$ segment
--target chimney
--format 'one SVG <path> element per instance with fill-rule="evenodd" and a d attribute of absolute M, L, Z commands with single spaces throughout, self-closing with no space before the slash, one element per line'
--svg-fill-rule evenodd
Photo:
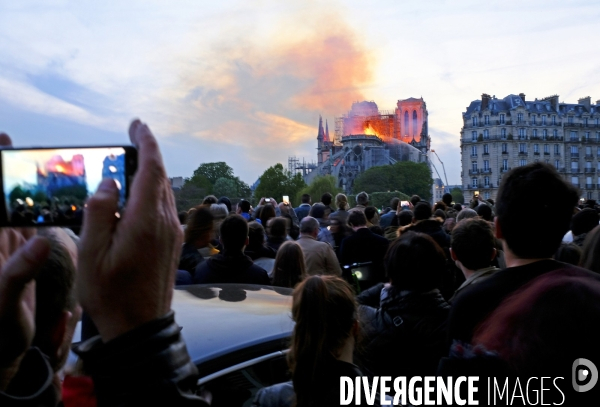
<path fill-rule="evenodd" d="M 488 108 L 490 99 L 491 99 L 489 94 L 487 94 L 483 93 L 481 97 L 482 102 L 481 109 L 482 111 Z"/>
<path fill-rule="evenodd" d="M 519 96 L 522 100 L 523 102 L 524 104 L 526 100 L 525 99 L 525 95 L 524 93 L 520 93 Z"/>
<path fill-rule="evenodd" d="M 591 97 L 589 96 L 585 97 L 578 100 L 578 104 L 585 106 L 586 110 L 590 111 L 589 110 L 591 105 Z"/>

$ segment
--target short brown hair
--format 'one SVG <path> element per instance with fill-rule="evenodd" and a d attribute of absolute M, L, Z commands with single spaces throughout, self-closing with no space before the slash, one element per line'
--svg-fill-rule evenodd
<path fill-rule="evenodd" d="M 456 224 L 452 231 L 451 248 L 453 252 L 461 263 L 469 270 L 476 270 L 490 266 L 492 253 L 495 247 L 495 240 L 492 228 L 489 222 L 482 219 L 474 218 L 470 218 L 462 221 Z"/>

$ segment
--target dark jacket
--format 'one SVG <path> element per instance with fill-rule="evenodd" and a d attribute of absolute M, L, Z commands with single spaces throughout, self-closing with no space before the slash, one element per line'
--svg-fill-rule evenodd
<path fill-rule="evenodd" d="M 450 307 L 437 289 L 427 292 L 419 292 L 401 291 L 394 286 L 380 284 L 358 295 L 359 309 L 359 314 L 363 329 L 364 341 L 358 356 L 369 371 L 375 375 L 388 376 L 428 376 L 435 375 L 439 360 L 448 353 L 448 345 L 446 341 L 446 321 Z M 378 302 L 378 307 L 368 306 Z"/>
<path fill-rule="evenodd" d="M 309 214 L 311 208 L 311 204 L 302 204 L 298 207 L 293 209 L 295 212 L 299 221 L 300 221 Z"/>
<path fill-rule="evenodd" d="M 165 316 L 142 325 L 106 343 L 98 336 L 80 344 L 74 351 L 83 359 L 84 370 L 92 377 L 99 406 L 191 406 L 203 407 L 208 405 L 194 394 L 198 375 L 197 369 L 190 358 L 180 333 L 180 327 L 174 322 L 174 313 L 171 312 Z M 27 360 L 22 361 L 19 373 L 25 380 L 22 384 L 16 383 L 17 377 L 10 384 L 19 396 L 10 396 L 10 388 L 5 392 L 0 392 L 0 406 L 36 406 L 41 407 L 56 406 L 57 401 L 52 382 L 53 373 L 47 360 L 38 350 L 34 349 L 28 352 Z M 50 397 L 54 393 L 54 398 Z"/>
<path fill-rule="evenodd" d="M 392 220 L 397 216 L 397 212 L 394 210 L 390 210 L 389 212 L 385 214 L 380 217 L 379 226 L 381 226 L 385 231 L 385 228 L 391 226 Z"/>
<path fill-rule="evenodd" d="M 551 271 L 559 271 L 561 275 L 587 277 L 600 280 L 600 275 L 578 267 L 552 260 L 543 260 L 517 267 L 510 267 L 499 271 L 489 278 L 464 290 L 453 301 L 448 324 L 448 334 L 450 340 L 459 340 L 466 343 L 470 342 L 477 326 L 487 318 L 489 314 L 495 310 L 504 299 L 534 279 Z"/>
<path fill-rule="evenodd" d="M 443 224 L 437 218 L 435 219 L 432 218 L 419 221 L 416 223 L 407 225 L 401 228 L 401 234 L 411 231 L 426 234 L 432 237 L 440 247 L 445 248 L 450 247 L 451 237 L 443 230 L 442 226 Z"/>
<path fill-rule="evenodd" d="M 383 259 L 388 248 L 389 242 L 386 238 L 377 235 L 366 228 L 360 228 L 352 235 L 345 238 L 342 242 L 340 248 L 340 261 L 341 265 L 349 265 L 355 263 L 372 262 L 372 268 L 377 276 L 374 281 L 381 282 L 385 282 L 385 272 L 383 263 Z"/>
<path fill-rule="evenodd" d="M 200 254 L 194 245 L 190 243 L 183 243 L 182 250 L 178 267 L 179 270 L 185 270 L 189 272 L 192 277 L 198 264 L 202 263 L 204 261 L 204 257 Z"/>
<path fill-rule="evenodd" d="M 266 271 L 262 268 L 254 264 L 252 260 L 247 256 L 241 253 L 232 256 L 219 253 L 201 264 L 196 268 L 193 280 L 195 284 L 224 283 L 254 284 L 265 285 L 270 285 L 270 280 Z"/>

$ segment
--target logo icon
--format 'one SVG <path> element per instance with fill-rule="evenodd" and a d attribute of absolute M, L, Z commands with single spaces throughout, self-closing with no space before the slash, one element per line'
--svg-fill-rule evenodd
<path fill-rule="evenodd" d="M 587 359 L 583 358 L 578 358 L 573 362 L 572 369 L 572 384 L 575 391 L 580 392 L 586 392 L 592 389 L 596 384 L 598 380 L 598 370 L 594 363 Z"/>

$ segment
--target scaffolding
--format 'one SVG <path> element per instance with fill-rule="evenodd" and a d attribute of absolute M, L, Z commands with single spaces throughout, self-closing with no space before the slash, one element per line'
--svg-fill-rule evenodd
<path fill-rule="evenodd" d="M 313 161 L 307 162 L 303 157 L 301 162 L 296 156 L 288 156 L 288 170 L 291 174 L 295 175 L 295 174 L 299 173 L 303 176 L 305 176 L 312 171 L 317 168 L 317 164 Z"/>

